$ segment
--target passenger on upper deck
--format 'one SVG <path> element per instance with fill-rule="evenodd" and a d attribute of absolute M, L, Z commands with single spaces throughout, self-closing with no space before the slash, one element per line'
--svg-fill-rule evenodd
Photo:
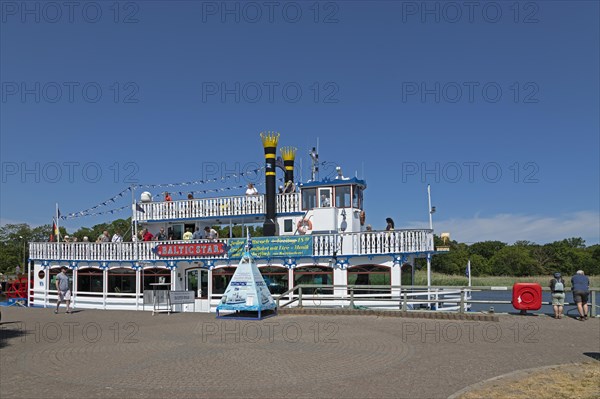
<path fill-rule="evenodd" d="M 290 180 L 288 180 L 285 184 L 285 186 L 283 190 L 283 193 L 291 193 L 295 192 L 296 188 L 294 183 Z"/>
<path fill-rule="evenodd" d="M 207 225 L 204 229 L 205 231 L 205 238 L 210 239 L 218 239 L 219 237 L 218 232 L 214 229 L 208 226 Z"/>
<path fill-rule="evenodd" d="M 172 201 L 172 199 L 169 192 L 165 192 L 165 196 L 164 200 L 168 202 L 171 201 Z"/>
<path fill-rule="evenodd" d="M 183 240 L 191 240 L 193 236 L 193 232 L 192 234 L 190 227 L 189 229 L 188 227 L 183 235 Z"/>
<path fill-rule="evenodd" d="M 394 227 L 394 223 L 393 219 L 388 217 L 386 220 L 387 225 L 386 227 L 386 231 L 393 231 L 395 226 Z"/>
<path fill-rule="evenodd" d="M 163 241 L 167 240 L 167 236 L 164 230 L 164 227 L 161 227 L 159 233 L 158 232 L 154 238 L 155 241 Z"/>
<path fill-rule="evenodd" d="M 253 183 L 248 183 L 246 192 L 244 193 L 247 195 L 258 195 L 258 191 L 254 185 Z"/>
<path fill-rule="evenodd" d="M 152 233 L 149 232 L 148 229 L 144 229 L 142 233 L 142 240 L 145 241 L 152 241 L 153 237 Z"/>
<path fill-rule="evenodd" d="M 196 227 L 195 232 L 193 234 L 192 239 L 197 240 L 202 239 L 202 234 L 200 230 L 200 227 Z"/>

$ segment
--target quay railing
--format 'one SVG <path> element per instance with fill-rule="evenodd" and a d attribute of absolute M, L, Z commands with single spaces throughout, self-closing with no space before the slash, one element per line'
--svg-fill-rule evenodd
<path fill-rule="evenodd" d="M 472 299 L 472 292 L 488 291 L 492 292 L 503 291 L 511 292 L 513 287 L 479 286 L 442 286 L 382 285 L 326 285 L 300 284 L 277 296 L 273 295 L 279 309 L 295 304 L 299 307 L 326 307 L 369 308 L 368 302 L 372 302 L 372 307 L 382 307 L 404 311 L 416 310 L 421 311 L 431 310 L 436 311 L 457 311 L 461 314 L 469 310 L 471 304 L 499 304 L 512 305 L 512 301 L 504 300 L 478 300 Z M 599 287 L 590 287 L 589 312 L 590 317 L 600 316 L 600 305 L 598 301 Z M 552 305 L 552 301 L 542 301 L 542 305 Z M 563 306 L 574 306 L 577 304 L 565 302 Z M 549 288 L 543 287 L 542 292 L 550 292 Z"/>
<path fill-rule="evenodd" d="M 309 235 L 312 239 L 312 256 L 328 256 L 361 255 L 403 253 L 412 253 L 433 251 L 433 231 L 426 229 L 418 230 L 399 230 L 391 232 L 375 232 L 316 234 Z M 78 242 L 70 243 L 32 242 L 29 246 L 29 258 L 43 260 L 90 261 L 135 261 L 164 260 L 153 251 L 158 244 L 168 244 L 219 243 L 229 244 L 229 238 L 210 240 L 146 241 L 112 243 Z M 170 258 L 170 260 L 198 259 L 198 256 L 182 256 Z M 220 255 L 202 257 L 214 259 L 228 259 L 228 253 Z"/>
<path fill-rule="evenodd" d="M 137 205 L 144 211 L 136 210 L 136 220 L 141 221 L 166 220 L 185 219 L 208 218 L 265 214 L 266 199 L 264 195 L 245 195 L 238 196 L 192 199 L 186 200 L 151 202 L 142 202 Z M 276 213 L 296 213 L 301 211 L 300 193 L 290 193 L 286 194 L 277 194 L 276 199 Z"/>

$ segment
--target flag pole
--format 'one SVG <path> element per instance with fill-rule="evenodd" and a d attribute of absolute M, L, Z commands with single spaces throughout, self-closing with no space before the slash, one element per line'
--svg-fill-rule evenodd
<path fill-rule="evenodd" d="M 56 207 L 55 211 L 56 215 L 56 219 L 57 235 L 57 242 L 60 242 L 60 238 L 59 221 L 59 208 L 58 203 L 56 203 Z"/>
<path fill-rule="evenodd" d="M 56 229 L 57 243 L 61 244 L 60 243 L 60 239 L 59 220 L 59 207 L 57 202 L 55 211 L 56 217 Z M 60 259 L 61 253 L 61 247 L 62 246 L 58 245 L 58 253 Z"/>

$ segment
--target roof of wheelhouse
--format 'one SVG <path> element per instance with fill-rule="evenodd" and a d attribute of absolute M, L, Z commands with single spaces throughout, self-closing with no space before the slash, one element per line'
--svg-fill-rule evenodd
<path fill-rule="evenodd" d="M 316 181 L 312 181 L 305 183 L 300 184 L 300 187 L 304 189 L 305 188 L 317 187 L 328 186 L 355 185 L 360 185 L 364 190 L 367 186 L 365 180 L 362 180 L 355 177 L 350 178 L 338 178 L 330 179 L 326 178 L 322 180 Z"/>

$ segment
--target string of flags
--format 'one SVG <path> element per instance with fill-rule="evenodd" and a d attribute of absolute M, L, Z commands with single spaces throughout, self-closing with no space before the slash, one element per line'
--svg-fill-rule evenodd
<path fill-rule="evenodd" d="M 69 213 L 66 215 L 61 215 L 59 210 L 58 216 L 60 220 L 64 220 L 82 217 L 116 213 L 130 207 L 132 205 L 126 205 L 122 207 L 110 210 L 98 212 L 93 212 L 99 208 L 115 202 L 116 200 L 125 196 L 127 192 L 132 190 L 132 188 L 128 187 L 113 197 L 90 208 L 77 212 Z M 189 193 L 196 194 L 202 194 L 222 192 L 233 190 L 243 189 L 247 185 L 236 185 L 238 186 L 225 187 L 201 190 L 183 191 L 173 191 L 172 193 L 182 196 Z M 256 183 L 255 186 L 260 186 L 264 185 L 264 181 L 260 183 Z M 159 197 L 165 193 L 161 193 L 154 196 L 155 197 Z M 145 187 L 140 185 L 139 187 Z M 160 184 L 155 186 L 161 186 Z"/>
<path fill-rule="evenodd" d="M 246 187 L 246 185 L 240 185 L 236 186 L 220 188 L 201 190 L 179 191 L 169 191 L 169 193 L 177 194 L 181 196 L 185 194 L 203 194 L 221 192 L 233 190 L 242 189 Z M 158 194 L 152 196 L 154 197 L 159 197 L 165 194 L 167 192 L 162 192 Z M 260 186 L 264 185 L 264 183 L 256 183 L 255 186 Z"/>
<path fill-rule="evenodd" d="M 62 219 L 73 218 L 75 217 L 91 215 L 91 212 L 102 206 L 107 206 L 108 204 L 116 202 L 118 199 L 123 197 L 127 192 L 131 191 L 131 187 L 128 187 L 116 195 L 111 198 L 92 207 L 75 213 L 70 213 L 66 216 L 58 216 Z M 94 214 L 99 214 L 98 212 Z"/>
<path fill-rule="evenodd" d="M 134 187 L 145 188 L 154 188 L 175 187 L 182 186 L 197 185 L 211 183 L 228 180 L 232 178 L 238 178 L 243 177 L 250 174 L 256 174 L 265 168 L 260 166 L 260 168 L 238 173 L 233 173 L 229 175 L 223 176 L 219 178 L 214 178 L 205 180 L 201 180 L 186 182 L 175 183 L 155 184 L 151 184 L 137 185 Z"/>

